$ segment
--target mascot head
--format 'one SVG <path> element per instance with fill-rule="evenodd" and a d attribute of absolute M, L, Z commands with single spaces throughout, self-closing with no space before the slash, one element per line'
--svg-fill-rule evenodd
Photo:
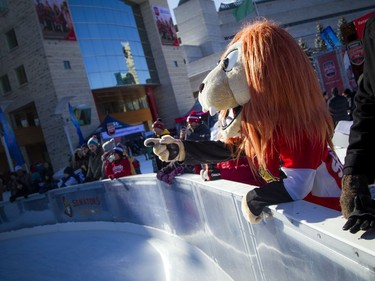
<path fill-rule="evenodd" d="M 238 136 L 240 140 L 240 149 L 251 159 L 256 156 L 259 164 L 266 166 L 266 154 L 268 146 L 274 145 L 275 138 L 280 133 L 284 135 L 291 147 L 295 146 L 299 137 L 304 136 L 311 137 L 321 145 L 323 150 L 328 143 L 332 148 L 333 123 L 325 102 L 322 95 L 317 76 L 308 58 L 292 36 L 277 24 L 267 20 L 259 20 L 244 27 L 235 36 L 223 54 L 218 64 L 207 76 L 199 87 L 199 100 L 204 111 L 210 111 L 211 116 L 219 111 L 220 129 L 220 135 L 225 140 Z"/>

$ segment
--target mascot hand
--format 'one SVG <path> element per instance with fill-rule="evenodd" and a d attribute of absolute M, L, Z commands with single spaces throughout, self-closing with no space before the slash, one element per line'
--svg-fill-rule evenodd
<path fill-rule="evenodd" d="M 375 229 L 375 201 L 370 198 L 366 196 L 361 197 L 363 196 L 357 195 L 354 200 L 354 209 L 348 218 L 347 223 L 343 226 L 343 230 L 348 230 L 352 233 L 356 233 L 360 230 L 366 231 L 371 229 Z"/>
<path fill-rule="evenodd" d="M 268 207 L 264 207 L 261 213 L 258 215 L 253 214 L 250 209 L 247 203 L 246 196 L 247 195 L 243 196 L 242 201 L 241 207 L 242 213 L 245 218 L 249 223 L 254 224 L 258 224 L 263 220 L 267 220 L 272 218 L 273 217 L 272 212 Z"/>
<path fill-rule="evenodd" d="M 343 216 L 346 218 L 348 218 L 354 210 L 355 196 L 359 196 L 362 201 L 362 205 L 365 209 L 367 203 L 371 202 L 371 196 L 370 191 L 368 187 L 368 181 L 366 176 L 362 175 L 344 175 L 342 182 L 342 192 L 340 198 L 340 204 Z"/>
<path fill-rule="evenodd" d="M 160 138 L 148 138 L 144 141 L 144 145 L 147 147 L 152 147 L 158 144 L 160 140 Z"/>
<path fill-rule="evenodd" d="M 144 145 L 150 147 L 148 146 L 153 146 L 153 150 L 154 154 L 158 156 L 160 160 L 167 162 L 176 161 L 183 161 L 185 158 L 185 150 L 182 141 L 176 139 L 168 135 L 167 135 L 160 138 L 150 138 L 145 140 Z"/>

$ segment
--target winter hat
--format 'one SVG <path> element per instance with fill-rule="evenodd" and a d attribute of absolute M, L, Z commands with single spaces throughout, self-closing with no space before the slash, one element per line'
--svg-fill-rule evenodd
<path fill-rule="evenodd" d="M 200 123 L 201 119 L 200 121 L 200 118 L 195 111 L 192 111 L 187 118 L 187 122 L 189 123 L 193 122 L 198 123 Z"/>
<path fill-rule="evenodd" d="M 164 130 L 165 126 L 164 128 L 164 124 L 163 124 L 161 119 L 159 118 L 153 123 L 152 128 L 158 128 L 162 130 Z"/>
<path fill-rule="evenodd" d="M 120 155 L 120 157 L 123 157 L 124 150 L 120 146 L 116 146 L 112 151 L 112 153 L 116 153 Z"/>
<path fill-rule="evenodd" d="M 64 174 L 73 175 L 74 173 L 74 169 L 71 167 L 69 166 L 65 168 L 63 172 Z"/>
<path fill-rule="evenodd" d="M 115 140 L 116 139 L 112 138 L 110 140 L 106 142 L 102 145 L 104 152 L 108 152 L 115 148 Z"/>
<path fill-rule="evenodd" d="M 88 140 L 87 145 L 93 144 L 94 145 L 98 147 L 99 144 L 98 141 L 97 137 L 95 135 L 93 136 Z"/>

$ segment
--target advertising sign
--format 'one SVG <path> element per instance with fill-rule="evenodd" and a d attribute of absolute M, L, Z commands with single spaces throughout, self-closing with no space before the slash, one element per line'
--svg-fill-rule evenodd
<path fill-rule="evenodd" d="M 179 46 L 179 42 L 177 36 L 176 31 L 170 12 L 168 8 L 161 7 L 159 6 L 153 6 L 153 12 L 155 21 L 158 29 L 162 44 L 164 45 L 168 45 Z"/>
<path fill-rule="evenodd" d="M 330 92 L 332 88 L 337 87 L 340 93 L 344 90 L 344 85 L 342 77 L 341 77 L 339 64 L 336 56 L 336 52 L 333 51 L 318 57 L 317 59 L 322 78 L 323 87 L 325 91 Z"/>
<path fill-rule="evenodd" d="M 44 38 L 47 39 L 59 39 L 70 40 L 75 41 L 76 39 L 73 26 L 69 8 L 66 0 L 34 0 L 35 7 Z"/>

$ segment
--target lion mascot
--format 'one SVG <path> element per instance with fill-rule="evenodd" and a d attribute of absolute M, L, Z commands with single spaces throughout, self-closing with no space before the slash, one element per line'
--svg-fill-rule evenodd
<path fill-rule="evenodd" d="M 339 200 L 341 192 L 342 165 L 333 150 L 331 139 L 334 131 L 333 122 L 322 95 L 317 76 L 307 56 L 289 33 L 273 22 L 266 20 L 260 20 L 244 27 L 232 40 L 223 54 L 218 64 L 207 76 L 199 87 L 199 101 L 204 111 L 209 111 L 212 116 L 219 111 L 220 128 L 218 141 L 182 141 L 169 136 L 145 140 L 146 147 L 152 145 L 155 153 L 164 161 L 182 161 L 187 164 L 207 163 L 211 164 L 246 157 L 249 165 L 248 172 L 260 182 L 259 187 L 249 191 L 242 199 L 242 211 L 245 218 L 251 223 L 258 223 L 267 215 L 268 205 L 304 199 L 340 211 Z"/>

